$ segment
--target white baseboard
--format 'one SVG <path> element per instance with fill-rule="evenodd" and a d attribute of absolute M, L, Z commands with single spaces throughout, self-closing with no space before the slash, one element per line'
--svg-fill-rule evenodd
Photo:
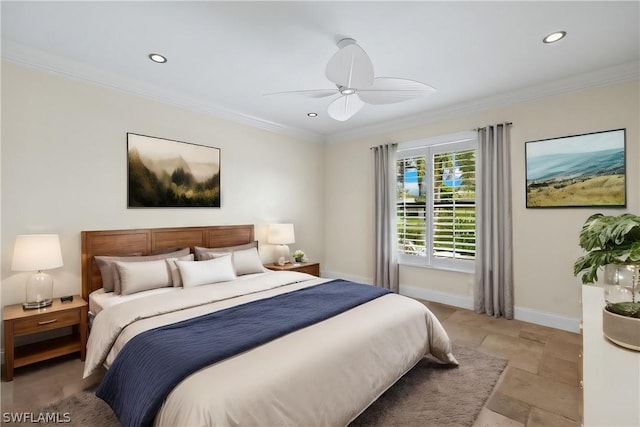
<path fill-rule="evenodd" d="M 435 302 L 471 310 L 473 309 L 473 300 L 471 297 L 446 293 L 409 285 L 400 285 L 400 294 L 414 298 Z"/>
<path fill-rule="evenodd" d="M 360 276 L 345 274 L 326 270 L 322 270 L 321 275 L 323 278 L 334 279 L 343 279 L 359 283 L 370 284 L 368 285 L 373 285 L 373 279 Z"/>
<path fill-rule="evenodd" d="M 514 307 L 514 319 L 571 332 L 579 333 L 579 325 L 580 319 L 562 316 L 555 314 L 522 307 Z M 408 285 L 400 285 L 400 294 L 411 297 L 436 302 L 466 309 L 473 310 L 473 298 L 471 297 L 445 293 L 426 289 Z"/>
<path fill-rule="evenodd" d="M 579 326 L 580 322 L 580 318 L 573 318 L 527 308 L 519 307 L 514 307 L 514 315 L 515 319 L 527 322 L 532 323 L 576 333 L 580 332 Z"/>
<path fill-rule="evenodd" d="M 514 319 L 567 331 L 572 332 L 579 333 L 579 327 L 580 319 L 568 317 L 523 307 L 514 307 Z M 473 310 L 473 298 L 468 296 L 459 295 L 436 291 L 409 285 L 400 285 L 400 294 L 410 297 L 444 304 L 466 309 Z M 323 271 L 323 277 L 330 278 L 341 278 L 362 283 L 372 284 L 372 279 L 329 271 Z"/>

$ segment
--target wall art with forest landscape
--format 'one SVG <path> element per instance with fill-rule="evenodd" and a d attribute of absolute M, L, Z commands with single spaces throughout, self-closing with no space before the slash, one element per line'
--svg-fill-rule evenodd
<path fill-rule="evenodd" d="M 526 208 L 577 207 L 626 207 L 626 179 L 625 172 L 626 162 L 625 157 L 626 129 L 611 130 L 528 142 L 525 145 L 526 169 Z"/>
<path fill-rule="evenodd" d="M 220 181 L 220 149 L 212 147 L 131 133 L 127 133 L 128 169 L 128 207 L 133 208 L 156 207 L 220 207 L 221 194 Z"/>

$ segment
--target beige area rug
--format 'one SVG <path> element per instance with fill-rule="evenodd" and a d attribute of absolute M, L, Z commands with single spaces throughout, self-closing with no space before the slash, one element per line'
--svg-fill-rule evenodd
<path fill-rule="evenodd" d="M 386 392 L 353 422 L 350 426 L 371 426 L 460 427 L 472 425 L 489 396 L 508 361 L 468 348 L 454 345 L 454 354 L 460 363 L 460 367 L 451 367 L 438 364 L 425 358 Z M 109 406 L 90 391 L 84 391 L 47 406 L 33 413 L 69 413 L 71 422 L 65 425 L 76 426 L 111 427 L 120 425 Z"/>

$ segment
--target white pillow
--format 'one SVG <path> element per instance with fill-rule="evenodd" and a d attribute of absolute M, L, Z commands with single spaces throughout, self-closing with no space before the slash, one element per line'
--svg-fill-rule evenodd
<path fill-rule="evenodd" d="M 165 260 L 171 278 L 172 285 L 175 287 L 182 287 L 182 281 L 179 270 L 176 264 L 176 261 L 194 261 L 194 254 L 190 254 L 185 256 L 177 258 L 169 258 Z"/>
<path fill-rule="evenodd" d="M 120 294 L 123 295 L 131 294 L 147 290 L 170 286 L 171 280 L 166 264 L 164 260 L 155 260 L 157 261 L 137 262 L 122 262 L 118 261 L 114 262 L 120 278 Z"/>
<path fill-rule="evenodd" d="M 214 252 L 203 252 L 202 254 L 201 252 L 201 256 L 200 260 L 208 260 L 218 258 L 225 256 L 228 256 L 232 254 L 232 252 L 224 252 L 220 253 Z"/>
<path fill-rule="evenodd" d="M 209 260 L 193 262 L 187 261 L 176 261 L 176 265 L 178 266 L 182 280 L 183 287 L 186 288 L 226 281 L 234 280 L 236 277 L 230 255 L 225 256 Z"/>
<path fill-rule="evenodd" d="M 134 253 L 127 256 L 94 256 L 95 261 L 98 266 L 101 273 L 102 283 L 102 288 L 107 292 L 115 292 L 115 287 L 114 280 L 117 273 L 113 262 L 118 261 L 126 262 L 135 257 L 141 257 L 142 253 Z"/>
<path fill-rule="evenodd" d="M 120 277 L 117 270 L 113 265 L 114 262 L 145 262 L 184 256 L 190 254 L 190 250 L 188 247 L 172 252 L 164 253 L 147 256 L 140 256 L 140 254 L 135 254 L 132 256 L 119 257 L 115 256 L 98 256 L 94 257 L 100 269 L 103 283 L 103 288 L 108 292 L 112 291 L 117 295 L 121 293 Z"/>
<path fill-rule="evenodd" d="M 252 248 L 258 248 L 258 241 L 254 241 L 249 243 L 239 245 L 223 247 L 213 248 L 208 248 L 196 246 L 194 247 L 195 255 L 196 260 L 212 259 L 204 257 L 204 253 L 222 253 L 233 252 L 238 250 L 242 250 Z"/>
<path fill-rule="evenodd" d="M 239 250 L 234 251 L 232 255 L 236 275 L 240 276 L 241 275 L 256 273 L 261 273 L 265 271 L 263 265 L 256 248 L 249 248 L 251 249 Z"/>

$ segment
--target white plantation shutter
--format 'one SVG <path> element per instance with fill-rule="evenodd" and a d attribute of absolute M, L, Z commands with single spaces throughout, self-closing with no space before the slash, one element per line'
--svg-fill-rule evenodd
<path fill-rule="evenodd" d="M 410 255 L 424 255 L 427 244 L 425 234 L 425 227 L 427 218 L 426 205 L 426 199 L 421 201 L 420 190 L 424 191 L 426 172 L 423 168 L 419 167 L 421 163 L 426 165 L 427 161 L 424 155 L 411 156 L 398 160 L 397 224 L 398 228 L 398 247 L 400 252 Z M 414 186 L 402 178 L 415 173 L 418 182 L 423 184 Z M 427 197 L 422 194 L 422 198 Z"/>
<path fill-rule="evenodd" d="M 473 270 L 473 261 L 475 257 L 475 221 L 476 145 L 475 134 L 465 134 L 465 139 L 455 135 L 448 141 L 442 141 L 429 145 L 429 141 L 413 142 L 408 148 L 401 145 L 398 152 L 397 169 L 397 214 L 399 259 L 402 264 L 425 265 L 468 271 Z"/>
<path fill-rule="evenodd" d="M 432 255 L 436 257 L 458 259 L 474 259 L 475 255 L 475 150 L 463 150 L 433 154 L 434 181 L 433 194 L 433 242 Z"/>

